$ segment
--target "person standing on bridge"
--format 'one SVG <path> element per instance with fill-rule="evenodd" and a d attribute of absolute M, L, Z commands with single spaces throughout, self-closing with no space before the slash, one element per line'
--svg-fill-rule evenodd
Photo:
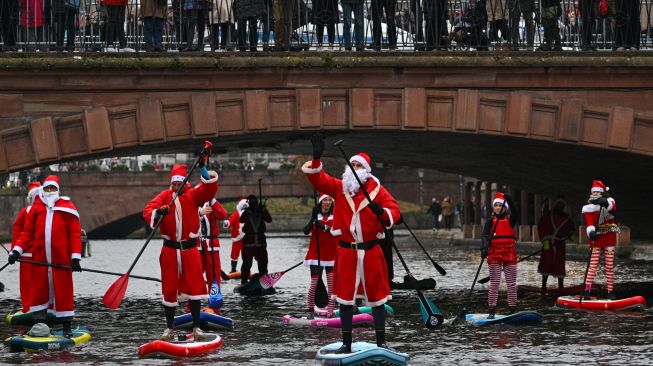
<path fill-rule="evenodd" d="M 351 157 L 350 161 L 355 171 L 346 166 L 341 179 L 334 178 L 322 170 L 323 166 L 320 160 L 324 150 L 324 142 L 321 134 L 316 134 L 311 139 L 313 150 L 313 160 L 302 165 L 302 170 L 316 190 L 335 198 L 333 231 L 340 231 L 340 241 L 337 249 L 335 271 L 335 297 L 340 306 L 343 344 L 337 353 L 351 353 L 352 335 L 352 320 L 358 285 L 362 285 L 364 299 L 373 309 L 377 346 L 385 347 L 385 304 L 391 297 L 385 258 L 378 241 L 385 237 L 385 230 L 391 228 L 400 218 L 401 214 L 397 203 L 392 196 L 371 173 L 371 159 L 366 153 L 360 153 Z M 354 174 L 358 176 L 373 201 L 369 203 Z"/>
<path fill-rule="evenodd" d="M 26 200 L 27 206 L 21 209 L 19 214 L 13 224 L 12 231 L 12 236 L 11 251 L 15 248 L 18 242 L 24 227 L 27 215 L 30 211 L 36 197 L 40 193 L 41 187 L 41 183 L 37 181 L 35 182 L 31 182 L 28 186 L 28 194 Z M 31 280 L 30 276 L 32 265 L 27 263 L 21 263 L 19 273 L 20 295 L 23 313 L 27 313 L 30 309 L 29 294 Z M 32 253 L 25 252 L 21 255 L 31 261 Z"/>
<path fill-rule="evenodd" d="M 595 276 L 599 261 L 601 252 L 604 253 L 608 295 L 608 299 L 614 300 L 615 296 L 613 292 L 614 282 L 614 259 L 615 249 L 617 242 L 617 235 L 620 231 L 616 221 L 616 201 L 608 195 L 609 188 L 604 185 L 602 181 L 598 180 L 594 180 L 592 184 L 590 195 L 588 200 L 588 204 L 583 206 L 582 211 L 585 223 L 587 227 L 586 231 L 589 239 L 589 244 L 592 252 L 588 269 L 583 298 L 589 300 L 591 287 Z"/>
<path fill-rule="evenodd" d="M 304 235 L 311 234 L 309 248 L 304 261 L 304 265 L 310 268 L 311 281 L 308 294 L 307 303 L 307 311 L 311 316 L 314 312 L 316 287 L 324 269 L 326 273 L 328 292 L 327 317 L 333 317 L 334 301 L 331 296 L 333 292 L 333 272 L 334 268 L 337 244 L 340 231 L 332 231 L 333 223 L 333 198 L 327 194 L 320 196 L 317 204 L 313 209 L 309 222 L 304 229 Z M 318 244 L 319 246 L 319 259 L 318 256 Z"/>
<path fill-rule="evenodd" d="M 227 218 L 227 211 L 214 197 L 203 205 L 198 211 L 200 219 L 201 235 L 201 244 L 199 249 L 203 259 L 203 265 L 206 281 L 209 287 L 213 284 L 214 277 L 219 286 L 221 280 L 221 265 L 219 252 L 220 248 L 219 236 L 220 232 L 218 223 Z M 219 313 L 219 309 L 212 309 L 215 313 Z"/>
<path fill-rule="evenodd" d="M 516 312 L 517 298 L 517 287 L 516 283 L 517 273 L 517 254 L 515 246 L 515 226 L 518 215 L 516 207 L 510 195 L 497 192 L 493 201 L 493 214 L 490 220 L 486 221 L 482 234 L 481 256 L 487 259 L 490 275 L 490 287 L 488 293 L 488 319 L 494 319 L 502 271 L 504 272 L 507 290 L 509 313 L 512 314 Z"/>
<path fill-rule="evenodd" d="M 258 198 L 254 195 L 247 196 L 247 207 L 242 213 L 239 221 L 242 225 L 242 231 L 244 234 L 243 238 L 241 274 L 241 283 L 244 284 L 249 281 L 250 270 L 254 259 L 256 259 L 260 276 L 264 275 L 268 273 L 268 258 L 266 236 L 265 237 L 266 227 L 266 223 L 272 223 L 272 218 L 264 204 L 258 202 Z"/>
<path fill-rule="evenodd" d="M 77 209 L 68 196 L 59 196 L 59 180 L 58 176 L 51 175 L 46 178 L 27 215 L 19 238 L 9 256 L 9 263 L 13 263 L 23 255 L 32 253 L 31 261 L 68 266 L 77 272 L 81 271 L 81 226 Z M 71 269 L 66 269 L 35 265 L 31 267 L 28 298 L 29 310 L 35 322 L 45 322 L 48 312 L 53 313 L 63 324 L 63 332 L 66 337 L 72 337 L 71 321 L 74 315 L 74 302 L 73 279 Z"/>
<path fill-rule="evenodd" d="M 537 224 L 538 234 L 543 245 L 538 268 L 538 272 L 542 275 L 542 294 L 546 294 L 548 277 L 551 276 L 558 278 L 558 287 L 563 289 L 564 285 L 565 270 L 566 250 L 566 241 L 569 237 L 574 242 L 576 237 L 574 233 L 576 228 L 573 221 L 565 211 L 566 203 L 563 197 L 559 196 L 555 201 L 551 210 L 541 217 Z"/>
<path fill-rule="evenodd" d="M 230 273 L 235 273 L 237 270 L 238 259 L 241 253 L 243 243 L 242 240 L 245 234 L 242 230 L 244 224 L 240 224 L 240 218 L 245 209 L 248 207 L 247 198 L 241 198 L 237 204 L 236 209 L 224 224 L 224 229 L 231 228 L 231 234 L 232 243 L 230 259 L 231 257 L 231 268 Z"/>
<path fill-rule="evenodd" d="M 170 188 L 161 192 L 144 207 L 143 214 L 144 219 L 154 228 L 158 220 L 163 220 L 159 227 L 162 236 L 164 240 L 159 259 L 161 272 L 163 302 L 167 327 L 160 339 L 169 341 L 174 338 L 173 326 L 175 310 L 178 305 L 178 300 L 188 300 L 193 320 L 193 331 L 194 341 L 205 339 L 204 333 L 200 328 L 200 312 L 202 299 L 208 299 L 208 290 L 202 271 L 202 259 L 198 249 L 198 238 L 200 234 L 200 222 L 197 210 L 206 202 L 214 198 L 218 190 L 218 175 L 215 171 L 208 172 L 205 165 L 210 151 L 200 161 L 201 183 L 195 187 L 185 186 L 175 200 L 172 205 L 168 206 L 174 195 L 180 188 L 187 175 L 187 168 L 185 164 L 175 164 L 170 173 Z"/>

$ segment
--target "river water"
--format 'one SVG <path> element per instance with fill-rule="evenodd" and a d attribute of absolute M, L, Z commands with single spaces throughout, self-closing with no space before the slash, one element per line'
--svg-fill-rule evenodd
<path fill-rule="evenodd" d="M 541 325 L 521 327 L 502 326 L 482 327 L 447 324 L 431 332 L 423 327 L 416 298 L 411 291 L 395 291 L 391 304 L 398 314 L 388 319 L 387 333 L 389 346 L 412 355 L 411 365 L 469 365 L 482 363 L 524 365 L 539 364 L 576 365 L 582 362 L 610 365 L 650 365 L 653 354 L 653 312 L 622 314 L 565 310 L 554 307 L 555 297 L 542 299 L 536 294 L 519 294 L 520 310 L 538 310 L 546 319 Z M 234 319 L 236 330 L 222 333 L 224 340 L 223 348 L 214 354 L 186 362 L 195 364 L 218 363 L 226 365 L 312 365 L 319 346 L 340 340 L 340 330 L 291 327 L 281 324 L 281 317 L 286 314 L 300 314 L 304 307 L 309 274 L 303 266 L 286 274 L 277 285 L 278 294 L 260 298 L 246 298 L 232 294 L 236 281 L 223 282 L 224 314 Z M 160 299 L 158 283 L 134 279 L 130 279 L 126 296 L 119 310 L 108 310 L 101 302 L 101 297 L 116 277 L 77 272 L 74 276 L 76 297 L 76 322 L 89 328 L 93 337 L 90 343 L 67 352 L 34 354 L 0 352 L 0 362 L 6 364 L 45 364 L 65 362 L 76 364 L 179 364 L 181 361 L 138 360 L 137 347 L 159 336 L 165 325 Z M 451 246 L 430 238 L 423 241 L 430 253 L 449 273 L 444 277 L 437 274 L 413 240 L 399 236 L 396 241 L 416 278 L 433 277 L 438 281 L 436 290 L 426 292 L 427 296 L 441 307 L 447 319 L 453 318 L 458 312 L 470 286 L 480 259 L 477 251 Z M 82 261 L 82 266 L 124 273 L 141 248 L 143 240 L 93 241 L 93 256 Z M 653 286 L 649 279 L 653 270 L 653 262 L 616 260 L 617 295 L 643 294 L 650 304 L 653 300 Z M 281 271 L 303 259 L 308 243 L 307 238 L 273 238 L 269 240 L 270 271 Z M 0 273 L 0 279 L 7 287 L 0 295 L 0 309 L 3 315 L 18 305 L 18 266 L 12 266 Z M 132 273 L 159 278 L 158 256 L 162 241 L 153 240 Z M 537 273 L 537 260 L 519 263 L 518 283 L 539 286 L 540 277 Z M 585 262 L 567 262 L 567 284 L 580 284 L 585 268 Z M 470 306 L 474 312 L 486 312 L 486 285 L 478 285 Z M 374 342 L 374 331 L 370 328 L 355 328 L 354 339 Z M 17 330 L 1 324 L 0 333 L 3 337 L 15 334 Z M 222 247 L 222 263 L 227 265 L 230 245 Z M 405 272 L 395 257 L 395 275 L 400 278 Z M 505 306 L 505 293 L 501 293 L 499 306 Z M 483 268 L 481 277 L 487 275 L 487 268 Z M 605 281 L 601 273 L 597 281 Z"/>

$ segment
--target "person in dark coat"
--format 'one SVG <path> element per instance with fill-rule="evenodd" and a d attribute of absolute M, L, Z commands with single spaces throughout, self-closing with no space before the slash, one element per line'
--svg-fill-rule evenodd
<path fill-rule="evenodd" d="M 329 48 L 332 48 L 335 40 L 335 24 L 338 23 L 338 0 L 313 0 L 313 22 L 316 28 L 317 47 L 321 48 L 323 43 L 324 33 L 325 26 L 327 30 Z"/>
<path fill-rule="evenodd" d="M 426 21 L 426 46 L 427 50 L 446 50 L 446 42 L 441 38 L 447 35 L 447 0 L 424 0 L 424 10 Z"/>
<path fill-rule="evenodd" d="M 247 197 L 249 206 L 245 209 L 240 218 L 240 223 L 243 224 L 242 231 L 245 234 L 243 240 L 241 274 L 241 283 L 247 283 L 254 258 L 257 262 L 259 275 L 264 275 L 268 273 L 268 258 L 266 236 L 265 237 L 266 228 L 266 224 L 273 221 L 267 209 L 264 205 L 259 204 L 257 197 L 254 194 Z"/>
<path fill-rule="evenodd" d="M 0 51 L 16 51 L 16 29 L 18 24 L 19 14 L 19 0 L 3 0 L 0 4 L 0 38 L 4 44 L 4 48 Z"/>
<path fill-rule="evenodd" d="M 395 13 L 397 1 L 395 0 L 371 0 L 372 31 L 373 39 L 370 48 L 379 51 L 382 46 L 382 20 L 385 12 L 385 21 L 387 26 L 388 44 L 389 49 L 393 50 L 397 48 L 397 35 L 395 21 Z"/>
<path fill-rule="evenodd" d="M 365 42 L 364 37 L 364 4 L 363 0 L 341 0 L 341 4 L 343 12 L 343 35 L 345 46 L 345 50 L 352 50 L 352 37 L 351 33 L 352 17 L 353 12 L 354 30 L 354 38 L 356 46 L 356 51 L 363 51 Z"/>
<path fill-rule="evenodd" d="M 432 227 L 434 231 L 438 230 L 439 228 L 439 216 L 442 212 L 442 207 L 435 197 L 434 199 L 433 197 L 432 202 L 426 214 L 430 214 L 431 216 Z"/>
<path fill-rule="evenodd" d="M 234 13 L 237 23 L 237 29 L 238 47 L 240 51 L 245 51 L 249 48 L 250 52 L 255 52 L 257 49 L 258 40 L 257 27 L 257 19 L 265 19 L 267 22 L 268 12 L 268 8 L 264 0 L 235 0 L 233 4 Z M 247 37 L 249 41 L 249 44 L 244 43 Z M 264 29 L 264 37 L 266 33 Z"/>
<path fill-rule="evenodd" d="M 558 51 L 562 51 L 560 33 L 558 27 L 557 20 L 561 12 L 560 6 L 561 2 L 560 0 L 541 0 L 541 17 L 544 29 L 544 43 L 537 49 L 540 51 L 549 51 L 553 50 Z"/>

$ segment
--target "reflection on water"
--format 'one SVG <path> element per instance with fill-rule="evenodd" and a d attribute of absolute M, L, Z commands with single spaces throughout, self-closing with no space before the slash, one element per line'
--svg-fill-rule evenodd
<path fill-rule="evenodd" d="M 653 349 L 653 315 L 649 312 L 633 314 L 587 313 L 553 307 L 554 298 L 541 299 L 538 294 L 520 294 L 520 309 L 537 309 L 546 321 L 541 325 L 525 327 L 505 327 L 445 326 L 429 332 L 420 324 L 421 318 L 416 300 L 410 291 L 395 292 L 392 304 L 398 314 L 389 320 L 387 333 L 390 345 L 411 355 L 413 365 L 434 364 L 476 364 L 484 362 L 495 364 L 572 364 L 593 360 L 602 364 L 649 364 Z M 303 266 L 286 274 L 278 285 L 278 294 L 263 298 L 244 298 L 232 294 L 236 281 L 223 282 L 224 313 L 234 319 L 236 327 L 234 332 L 224 332 L 224 348 L 217 353 L 192 361 L 199 363 L 219 362 L 226 365 L 315 364 L 314 357 L 319 346 L 339 340 L 340 334 L 338 329 L 318 329 L 284 326 L 279 319 L 287 313 L 302 313 L 310 274 Z M 77 298 L 77 322 L 91 329 L 93 340 L 87 346 L 67 352 L 35 355 L 0 353 L 0 363 L 140 364 L 161 364 L 158 360 L 137 360 L 137 346 L 159 336 L 164 326 L 158 283 L 132 279 L 120 310 L 111 312 L 102 305 L 101 298 L 115 277 L 86 273 L 74 274 Z M 459 311 L 480 259 L 477 252 L 424 240 L 433 257 L 449 272 L 445 277 L 438 275 L 416 245 L 402 237 L 397 241 L 416 278 L 433 277 L 438 281 L 437 290 L 427 292 L 427 296 L 442 308 L 447 318 L 453 318 Z M 115 241 L 93 241 L 93 257 L 82 260 L 82 266 L 124 273 L 144 242 L 139 240 L 119 240 Z M 625 294 L 643 293 L 651 303 L 651 283 L 647 281 L 653 267 L 651 262 L 616 263 L 618 290 Z M 307 238 L 273 238 L 269 242 L 270 271 L 280 271 L 303 259 L 307 244 Z M 0 294 L 0 310 L 4 314 L 18 305 L 18 266 L 12 266 L 0 273 L 0 279 L 7 287 L 6 292 Z M 161 241 L 153 241 L 135 268 L 133 274 L 159 277 L 158 257 Z M 519 283 L 540 286 L 536 260 L 519 263 Z M 486 285 L 478 285 L 470 308 L 478 312 L 486 312 Z M 581 282 L 585 266 L 583 262 L 568 262 L 568 285 Z M 374 341 L 374 330 L 358 328 L 354 330 L 354 339 Z M 16 331 L 3 324 L 0 328 L 0 336 L 8 336 Z M 400 263 L 395 260 L 396 277 L 401 278 L 404 274 Z M 223 261 L 226 265 L 230 247 L 228 243 L 222 250 Z M 505 305 L 505 294 L 501 294 L 500 305 Z M 481 276 L 488 275 L 485 267 Z"/>

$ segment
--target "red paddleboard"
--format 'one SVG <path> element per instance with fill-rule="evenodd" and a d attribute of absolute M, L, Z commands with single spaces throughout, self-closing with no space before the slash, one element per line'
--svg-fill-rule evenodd
<path fill-rule="evenodd" d="M 580 296 L 560 296 L 556 301 L 557 306 L 575 309 L 596 310 L 621 311 L 628 311 L 645 310 L 647 306 L 645 299 L 641 296 L 636 296 L 624 299 L 613 300 L 603 299 L 598 299 L 593 297 L 589 300 L 584 300 L 580 301 Z"/>
<path fill-rule="evenodd" d="M 207 333 L 206 340 L 199 342 L 194 342 L 191 334 L 186 335 L 186 340 L 179 341 L 177 340 L 169 341 L 156 340 L 139 346 L 139 358 L 174 358 L 193 357 L 205 355 L 216 351 L 223 343 L 222 339 L 219 335 Z"/>

